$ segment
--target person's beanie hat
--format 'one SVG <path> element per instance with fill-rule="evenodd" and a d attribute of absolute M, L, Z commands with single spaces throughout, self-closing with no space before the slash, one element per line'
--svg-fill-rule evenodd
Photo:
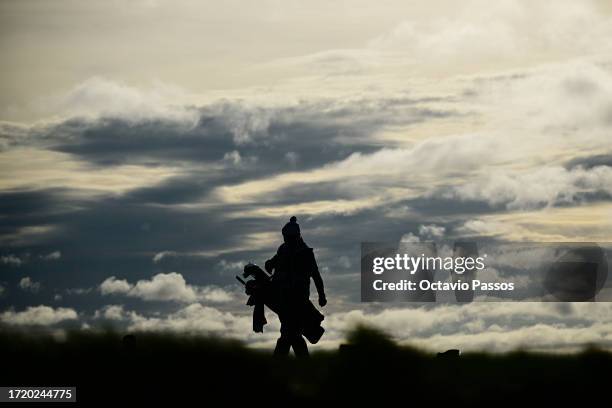
<path fill-rule="evenodd" d="M 295 236 L 300 235 L 300 229 L 299 225 L 295 216 L 291 216 L 290 220 L 282 229 L 282 234 L 285 236 Z"/>

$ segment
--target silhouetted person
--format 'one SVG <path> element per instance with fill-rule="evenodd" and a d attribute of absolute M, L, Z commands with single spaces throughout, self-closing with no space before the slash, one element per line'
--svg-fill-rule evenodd
<path fill-rule="evenodd" d="M 275 256 L 265 262 L 265 267 L 268 272 L 274 271 L 272 281 L 278 291 L 279 301 L 279 308 L 278 313 L 281 324 L 281 335 L 277 342 L 274 355 L 288 355 L 291 346 L 296 356 L 301 357 L 308 356 L 308 351 L 306 343 L 303 337 L 304 317 L 311 305 L 309 301 L 310 287 L 310 278 L 314 281 L 318 293 L 320 306 L 325 306 L 327 302 L 322 279 L 312 249 L 306 245 L 301 236 L 299 225 L 295 217 L 291 217 L 290 221 L 283 227 L 282 232 L 284 243 L 280 245 Z"/>

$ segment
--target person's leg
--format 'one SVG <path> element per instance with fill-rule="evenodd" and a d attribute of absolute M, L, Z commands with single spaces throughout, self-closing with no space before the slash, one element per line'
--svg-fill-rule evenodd
<path fill-rule="evenodd" d="M 275 355 L 288 355 L 290 348 L 293 348 L 296 357 L 306 357 L 309 355 L 307 346 L 305 341 L 301 334 L 302 330 L 301 315 L 301 303 L 293 301 L 284 305 L 282 313 L 279 313 L 279 319 L 281 323 L 281 337 L 278 339 L 275 351 Z"/>
<path fill-rule="evenodd" d="M 292 327 L 291 320 L 286 313 L 281 313 L 283 314 L 279 314 L 279 319 L 281 323 L 280 331 L 281 335 L 277 341 L 274 353 L 275 356 L 287 356 L 289 353 L 291 347 L 292 341 L 291 337 L 292 333 Z"/>
<path fill-rule="evenodd" d="M 281 334 L 281 336 L 277 341 L 276 346 L 274 350 L 274 355 L 277 356 L 288 356 L 290 349 L 290 345 L 291 347 L 290 341 Z"/>
<path fill-rule="evenodd" d="M 302 335 L 298 333 L 293 337 L 292 346 L 294 352 L 297 358 L 298 357 L 308 357 L 309 353 L 307 345 Z"/>

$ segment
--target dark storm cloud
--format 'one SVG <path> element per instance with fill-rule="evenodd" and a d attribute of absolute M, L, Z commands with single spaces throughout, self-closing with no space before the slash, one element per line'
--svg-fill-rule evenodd
<path fill-rule="evenodd" d="M 372 102 L 362 101 L 343 104 L 329 102 L 307 103 L 285 108 L 256 109 L 228 103 L 200 109 L 197 124 L 189 124 L 168 120 L 142 120 L 135 122 L 127 119 L 103 118 L 96 120 L 71 119 L 42 131 L 38 138 L 44 140 L 52 150 L 70 153 L 97 165 L 106 166 L 130 163 L 147 164 L 170 164 L 174 162 L 187 162 L 202 163 L 222 160 L 228 153 L 236 151 L 244 158 L 257 157 L 257 169 L 275 171 L 286 169 L 290 165 L 302 170 L 317 167 L 330 161 L 341 159 L 354 152 L 372 152 L 377 146 L 369 137 L 382 128 L 391 125 L 405 125 L 459 114 L 455 112 L 415 106 L 422 100 L 402 99 L 391 99 Z M 287 153 L 295 153 L 295 160 L 287 160 Z"/>
<path fill-rule="evenodd" d="M 612 194 L 604 191 L 596 191 L 592 192 L 580 192 L 575 194 L 573 202 L 561 202 L 556 204 L 556 206 L 561 207 L 574 207 L 578 203 L 584 204 L 585 203 L 603 202 L 612 200 Z"/>
<path fill-rule="evenodd" d="M 65 206 L 62 193 L 66 193 L 68 190 L 60 189 L 51 189 L 49 190 L 23 191 L 0 191 L 0 212 L 3 216 L 2 225 L 6 226 L 10 225 L 12 220 L 16 223 L 25 216 L 46 216 L 50 213 Z"/>
<path fill-rule="evenodd" d="M 62 258 L 53 263 L 43 261 L 36 256 L 28 256 L 28 261 L 20 265 L 18 273 L 9 273 L 9 267 L 3 267 L 3 278 L 13 288 L 23 276 L 29 276 L 35 281 L 41 281 L 44 289 L 37 298 L 51 301 L 54 295 L 70 288 L 92 288 L 109 276 L 127 277 L 131 280 L 142 279 L 171 268 L 181 271 L 190 282 L 227 284 L 231 282 L 213 271 L 218 259 L 190 256 L 177 258 L 169 263 L 153 264 L 152 259 L 155 254 L 164 250 L 171 249 L 183 252 L 212 250 L 236 246 L 244 235 L 266 229 L 265 222 L 255 219 L 225 220 L 223 210 L 213 210 L 202 212 L 188 212 L 134 202 L 132 198 L 108 197 L 87 203 L 73 202 L 81 209 L 74 211 L 48 213 L 44 217 L 45 223 L 62 225 L 62 232 L 51 239 L 37 244 L 10 248 L 18 257 L 27 254 L 46 254 L 51 249 L 62 252 Z M 26 205 L 21 213 L 14 213 L 11 218 L 13 225 L 4 228 L 17 229 L 22 225 L 35 224 L 42 216 L 29 213 L 27 209 L 38 205 L 27 201 L 35 201 L 45 196 L 44 191 L 21 199 Z M 32 298 L 12 290 L 0 300 L 5 304 L 28 304 Z M 66 300 L 78 301 L 80 296 L 72 296 Z M 47 197 L 46 201 L 53 201 Z"/>
<path fill-rule="evenodd" d="M 152 259 L 155 254 L 167 250 L 182 252 L 214 252 L 218 249 L 240 246 L 243 237 L 259 232 L 279 229 L 286 220 L 273 217 L 252 217 L 228 218 L 227 214 L 246 207 L 242 205 L 224 205 L 214 208 L 189 210 L 170 206 L 149 205 L 148 199 L 137 201 L 133 193 L 117 197 L 100 197 L 96 200 L 85 200 L 64 196 L 63 209 L 58 209 L 56 202 L 59 198 L 55 190 L 32 193 L 3 194 L 8 203 L 11 199 L 19 200 L 19 206 L 12 206 L 9 219 L 3 220 L 2 225 L 6 233 L 14 233 L 25 226 L 43 223 L 62 225 L 61 233 L 54 235 L 50 242 L 13 247 L 13 251 L 49 253 L 51 249 L 62 252 L 61 263 L 65 264 L 77 260 L 87 264 L 98 264 L 115 271 L 119 269 L 131 274 L 143 269 L 142 276 L 146 276 L 152 267 Z M 390 234 L 377 211 L 373 210 L 345 216 L 341 215 L 309 217 L 304 220 L 306 230 L 334 225 L 334 231 L 328 236 L 320 233 L 321 245 L 336 247 L 333 240 L 349 231 L 356 237 L 368 237 L 386 236 Z M 400 236 L 408 228 L 404 223 L 393 235 Z M 81 272 L 75 268 L 73 278 L 78 278 Z M 138 268 L 130 263 L 138 260 Z M 119 259 L 124 265 L 114 265 Z"/>
<path fill-rule="evenodd" d="M 185 210 L 169 206 L 149 205 L 149 199 L 137 201 L 132 193 L 117 197 L 108 197 L 95 200 L 82 200 L 66 195 L 63 212 L 56 209 L 57 191 L 52 190 L 13 196 L 19 199 L 20 206 L 13 208 L 11 229 L 43 222 L 62 225 L 61 233 L 38 244 L 12 248 L 15 255 L 48 253 L 52 250 L 62 252 L 62 257 L 57 262 L 43 264 L 37 256 L 20 266 L 19 273 L 3 275 L 9 287 L 15 288 L 22 276 L 29 276 L 43 286 L 38 296 L 10 290 L 0 301 L 6 305 L 25 306 L 35 300 L 53 302 L 55 294 L 63 294 L 63 300 L 58 304 L 93 310 L 109 299 L 101 299 L 95 290 L 83 295 L 63 292 L 72 288 L 94 288 L 111 275 L 132 281 L 149 278 L 155 273 L 179 271 L 189 283 L 203 285 L 213 284 L 223 286 L 233 284 L 233 275 L 240 270 L 223 271 L 218 268 L 220 261 L 236 262 L 250 260 L 261 263 L 273 253 L 281 240 L 280 228 L 286 220 L 273 217 L 242 217 L 228 220 L 227 215 L 242 206 L 226 206 L 201 210 Z M 419 221 L 391 220 L 381 212 L 373 209 L 348 215 L 328 215 L 300 217 L 305 239 L 316 249 L 321 268 L 325 267 L 328 275 L 357 271 L 341 267 L 336 260 L 342 255 L 354 260 L 359 258 L 358 250 L 360 241 L 375 240 L 399 240 L 404 233 L 418 231 Z M 278 241 L 263 250 L 233 249 L 243 245 L 257 247 L 257 242 L 242 241 L 248 236 L 263 231 L 278 231 Z M 358 292 L 330 279 L 329 287 L 331 292 L 344 293 L 354 300 L 358 299 Z M 177 253 L 154 263 L 155 254 L 169 250 Z M 213 255 L 217 249 L 230 249 L 228 254 Z M 211 250 L 212 256 L 203 256 L 197 254 Z"/>
<path fill-rule="evenodd" d="M 245 178 L 245 171 L 230 168 L 227 169 L 204 171 L 193 170 L 187 175 L 172 177 L 152 186 L 136 188 L 124 194 L 123 198 L 128 202 L 136 204 L 140 203 L 159 204 L 165 205 L 176 204 L 185 204 L 203 200 L 210 191 L 216 187 L 228 183 L 237 183 L 241 181 Z"/>
<path fill-rule="evenodd" d="M 30 134 L 30 130 L 26 126 L 11 124 L 13 123 L 0 122 L 0 151 L 7 149 L 11 147 L 18 146 L 26 142 Z"/>
<path fill-rule="evenodd" d="M 207 196 L 214 188 L 223 185 L 239 184 L 254 173 L 254 171 L 239 170 L 231 169 L 213 171 L 192 171 L 189 175 L 170 178 L 154 186 L 137 188 L 125 193 L 123 197 L 128 202 L 166 205 L 179 204 L 187 204 L 197 202 L 206 202 Z M 265 196 L 258 196 L 256 200 L 224 207 L 226 211 L 251 210 L 265 208 L 271 205 L 293 205 L 324 200 L 352 199 L 356 196 L 349 189 L 341 187 L 337 182 L 303 183 L 297 182 L 293 185 L 267 193 Z"/>
<path fill-rule="evenodd" d="M 152 166 L 179 166 L 180 174 L 150 186 L 136 188 L 120 194 L 105 194 L 62 188 L 0 192 L 0 237 L 8 239 L 28 227 L 47 225 L 55 227 L 54 233 L 31 242 L 26 240 L 11 243 L 10 250 L 3 248 L 1 255 L 13 255 L 30 260 L 14 269 L 2 264 L 2 285 L 6 290 L 0 301 L 2 307 L 13 306 L 19 309 L 33 303 L 75 307 L 89 312 L 108 302 L 95 288 L 110 275 L 133 282 L 159 273 L 180 272 L 191 285 L 233 285 L 236 271 L 219 266 L 251 260 L 260 263 L 272 255 L 281 240 L 280 229 L 287 220 L 283 217 L 232 215 L 272 205 L 288 205 L 320 200 L 352 199 L 351 190 L 334 183 L 296 184 L 273 192 L 263 199 L 237 204 L 215 204 L 209 194 L 216 188 L 285 172 L 315 169 L 343 159 L 356 152 L 368 154 L 381 148 L 372 136 L 386 126 L 403 125 L 447 117 L 453 112 L 420 107 L 416 104 L 438 101 L 404 99 L 342 103 L 321 102 L 276 109 L 253 109 L 227 103 L 201 109 L 197 123 L 187 124 L 169 120 L 129 120 L 124 118 L 72 119 L 58 124 L 12 132 L 3 126 L 3 147 L 26 146 L 49 149 L 70 154 L 99 169 L 128 164 Z M 319 261 L 329 274 L 344 274 L 352 270 L 337 260 L 342 256 L 358 260 L 359 242 L 363 240 L 399 239 L 406 231 L 418 231 L 418 223 L 398 223 L 376 210 L 366 210 L 346 215 L 299 216 L 306 240 L 317 249 Z M 278 241 L 263 249 L 247 239 L 269 231 L 278 231 Z M 25 275 L 42 285 L 37 295 L 17 290 L 19 282 Z M 358 294 L 330 279 L 330 290 L 347 293 L 356 300 Z M 59 251 L 62 259 L 45 263 L 39 255 Z M 153 306 L 140 304 L 137 299 L 121 299 L 126 306 L 142 309 Z M 172 253 L 153 263 L 154 255 L 165 251 Z M 181 204 L 207 204 L 192 207 Z"/>
<path fill-rule="evenodd" d="M 579 166 L 584 168 L 589 169 L 600 166 L 605 166 L 612 167 L 612 154 L 602 154 L 598 155 L 580 157 L 570 160 L 565 166 L 568 170 Z"/>

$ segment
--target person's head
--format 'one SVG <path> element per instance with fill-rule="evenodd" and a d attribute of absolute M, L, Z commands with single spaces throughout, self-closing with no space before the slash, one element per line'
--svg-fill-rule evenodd
<path fill-rule="evenodd" d="M 300 238 L 301 238 L 299 225 L 295 216 L 292 216 L 287 224 L 282 228 L 282 232 L 283 238 L 285 243 L 291 245 L 298 243 Z"/>

